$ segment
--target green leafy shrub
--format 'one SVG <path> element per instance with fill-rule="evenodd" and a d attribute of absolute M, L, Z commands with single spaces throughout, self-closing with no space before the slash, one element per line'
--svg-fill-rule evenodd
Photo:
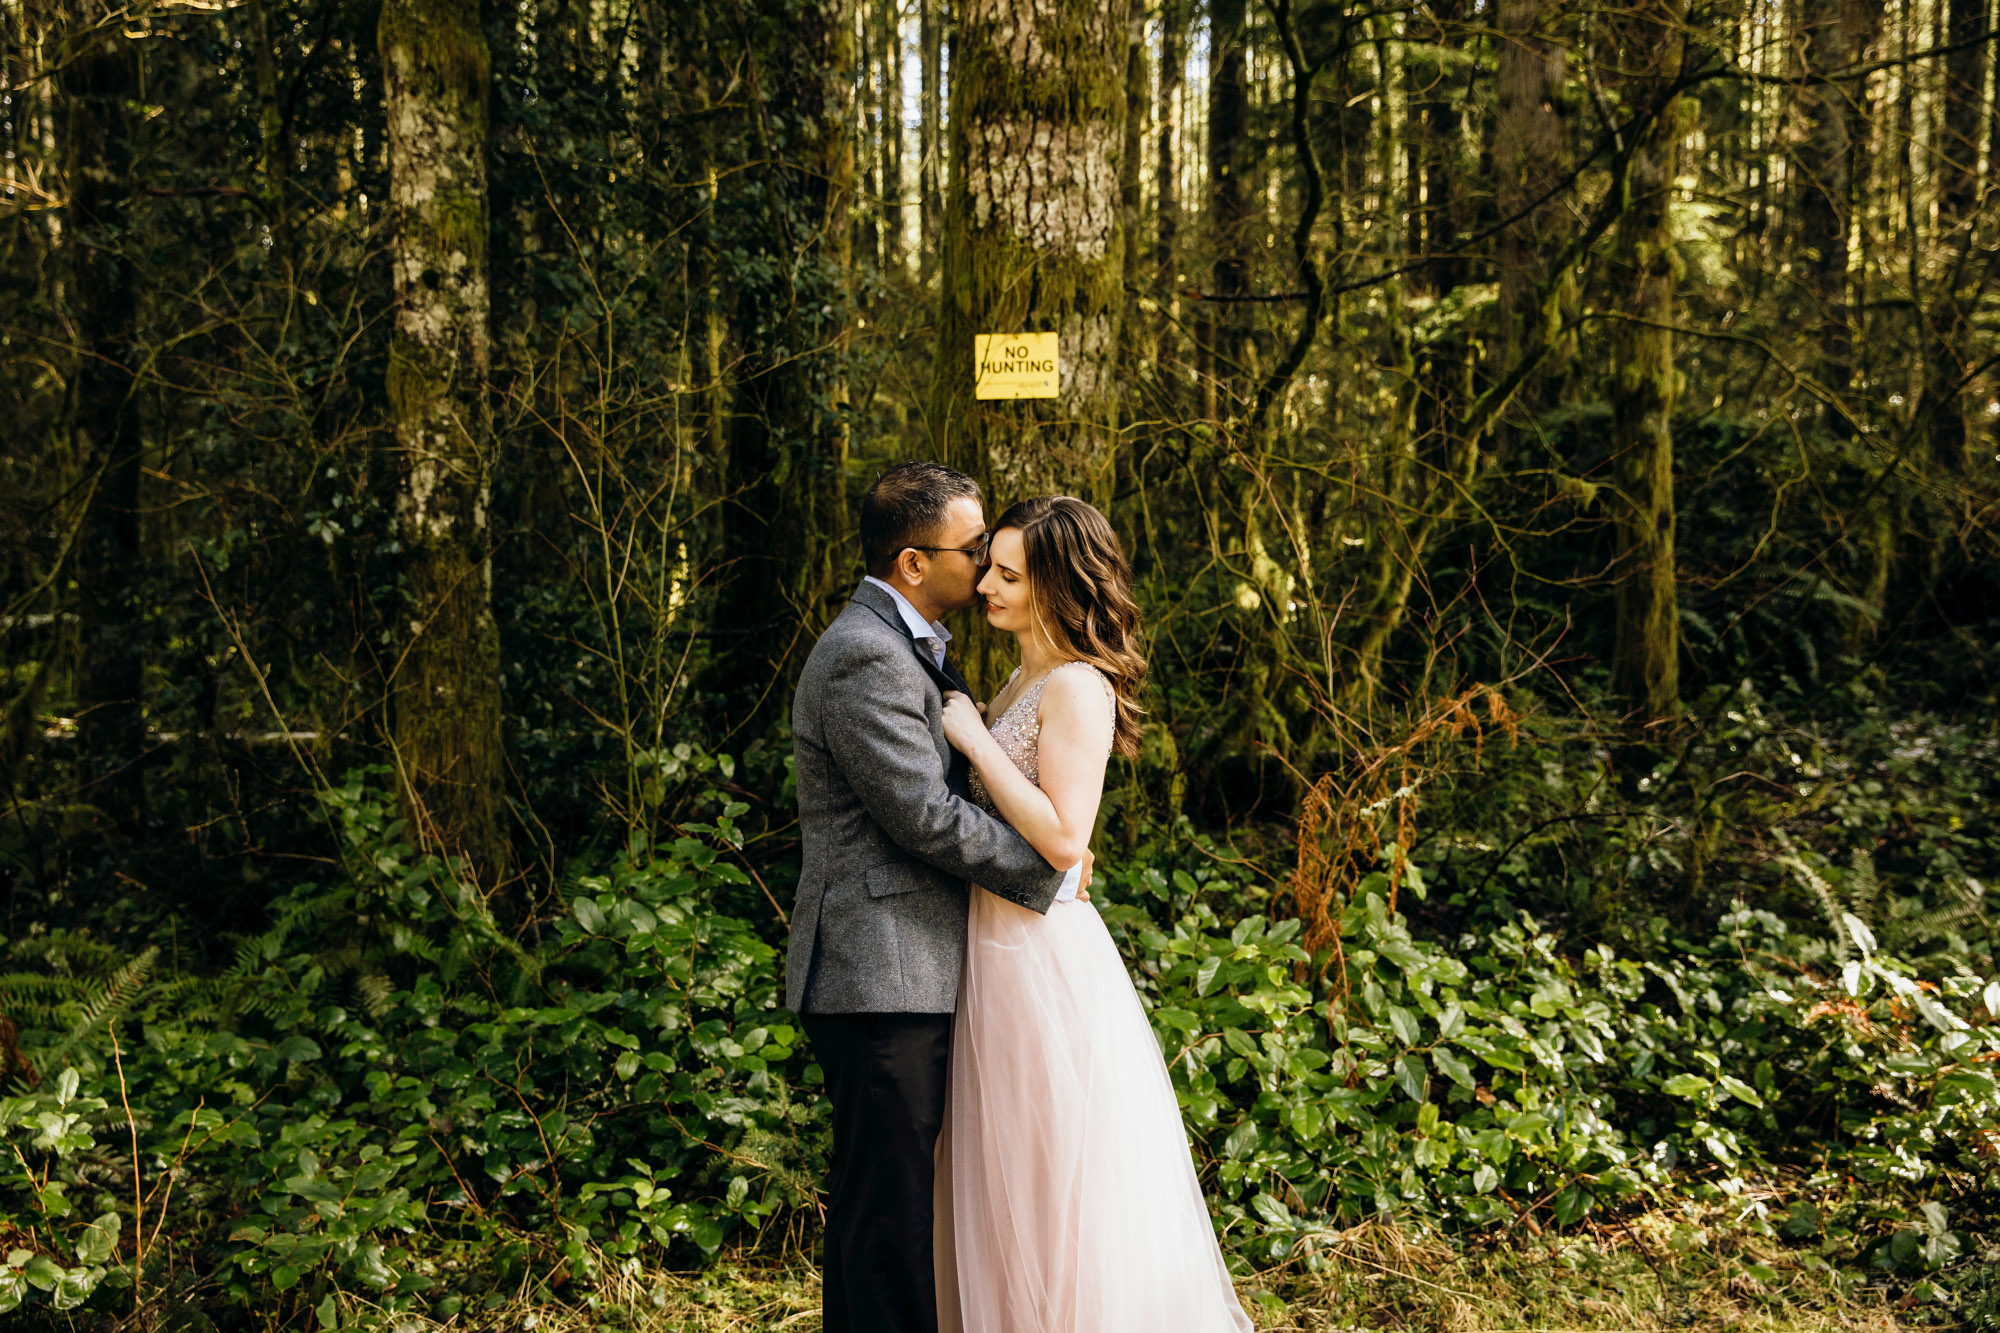
<path fill-rule="evenodd" d="M 1805 1172 L 1830 1194 L 1843 1179 L 1873 1186 L 1884 1217 L 1902 1219 L 1874 1250 L 1883 1264 L 1937 1270 L 1958 1247 L 1942 1223 L 1943 1198 L 1999 1185 L 2000 1087 L 1990 1070 L 2000 1055 L 2000 985 L 1963 969 L 1932 983 L 1880 950 L 1861 920 L 1843 918 L 1855 953 L 1831 973 L 1800 965 L 1823 941 L 1740 903 L 1703 942 L 1661 936 L 1658 957 L 1641 963 L 1597 945 L 1573 960 L 1529 917 L 1448 946 L 1416 938 L 1388 903 L 1388 871 L 1369 875 L 1343 912 L 1341 954 L 1325 990 L 1304 984 L 1315 964 L 1296 943 L 1296 922 L 1245 918 L 1224 935 L 1197 901 L 1167 930 L 1135 907 L 1109 909 L 1144 977 L 1142 986 L 1225 1224 L 1259 1261 L 1283 1260 L 1329 1225 L 1374 1213 L 1426 1216 L 1460 1228 L 1505 1223 L 1535 1210 L 1560 1227 L 1632 1196 L 1741 1197 L 1758 1214 L 1749 1186 L 1779 1170 Z M 1157 902 L 1170 897 L 1160 877 L 1139 872 Z"/>
<path fill-rule="evenodd" d="M 10 1205 L 0 1218 L 7 1234 L 5 1266 L 0 1266 L 0 1315 L 12 1311 L 37 1293 L 58 1311 L 79 1307 L 97 1290 L 130 1286 L 127 1273 L 111 1266 L 125 1218 L 113 1207 L 86 1219 L 86 1207 L 71 1197 L 85 1180 L 81 1162 L 101 1151 L 91 1124 L 109 1108 L 102 1098 L 79 1095 L 80 1076 L 74 1068 L 63 1069 L 53 1090 L 0 1100 L 0 1138 L 6 1142 L 19 1174 L 9 1181 Z"/>
<path fill-rule="evenodd" d="M 576 875 L 533 952 L 501 932 L 484 903 L 442 863 L 404 845 L 386 797 L 357 781 L 326 795 L 348 842 L 349 881 L 296 887 L 271 905 L 275 928 L 242 944 L 236 966 L 185 1015 L 149 1014 L 142 1048 L 125 1056 L 148 1171 L 184 1155 L 194 1198 L 211 1204 L 216 1277 L 239 1302 L 270 1289 L 317 1305 L 331 1286 L 361 1288 L 386 1307 L 421 1301 L 449 1314 L 535 1261 L 585 1276 L 600 1261 L 629 1262 L 648 1244 L 713 1255 L 731 1229 L 755 1228 L 809 1198 L 825 1146 L 816 1121 L 794 1094 L 807 1072 L 795 1023 L 783 1012 L 780 956 L 750 923 L 713 910 L 713 891 L 749 880 L 728 858 L 738 839 L 730 811 L 668 844 L 622 852 L 602 874 Z M 0 1197 L 0 1213 L 19 1233 L 45 1235 L 55 1198 L 16 1179 Z M 81 1149 L 116 1116 L 101 1097 L 72 1100 L 58 1146 Z M 9 1142 L 52 1114 L 42 1097 L 5 1122 Z M 36 1250 L 8 1270 L 40 1283 L 59 1252 Z M 86 1239 L 75 1250 L 86 1274 L 103 1264 Z M 64 1269 L 63 1299 L 84 1293 L 86 1279 Z"/>
<path fill-rule="evenodd" d="M 810 1054 L 781 1002 L 782 957 L 768 930 L 723 905 L 761 902 L 740 859 L 739 804 L 564 880 L 561 901 L 516 935 L 446 862 L 411 850 L 388 800 L 361 775 L 324 796 L 344 839 L 346 875 L 281 893 L 222 977 L 165 977 L 78 938 L 17 941 L 11 951 L 41 965 L 17 982 L 28 1059 L 67 1061 L 54 1084 L 0 1102 L 0 1133 L 19 1169 L 0 1179 L 1 1298 L 28 1309 L 107 1305 L 200 1275 L 230 1303 L 272 1303 L 280 1319 L 330 1311 L 342 1290 L 386 1309 L 475 1314 L 527 1279 L 590 1282 L 655 1261 L 696 1262 L 811 1206 L 827 1140 Z M 1737 1200 L 1743 1217 L 1801 1245 L 1862 1255 L 1889 1272 L 1941 1280 L 1966 1243 L 1949 1208 L 1996 1185 L 2000 985 L 1939 953 L 1914 964 L 1883 947 L 1852 893 L 1826 896 L 1826 915 L 1803 923 L 1739 903 L 1701 937 L 1645 923 L 1633 958 L 1601 943 L 1574 954 L 1530 915 L 1477 919 L 1452 940 L 1424 938 L 1391 903 L 1423 901 L 1426 878 L 1392 845 L 1340 906 L 1338 948 L 1309 956 L 1295 921 L 1267 910 L 1274 890 L 1202 839 L 1182 835 L 1205 869 L 1173 868 L 1175 846 L 1143 847 L 1096 895 L 1153 1018 L 1225 1241 L 1244 1264 L 1313 1263 L 1332 1229 L 1377 1215 L 1449 1231 L 1566 1226 L 1634 1202 Z M 1795 846 L 1793 875 L 1835 875 L 1827 858 Z M 1789 1210 L 1770 1211 L 1760 1181 L 1789 1179 Z"/>

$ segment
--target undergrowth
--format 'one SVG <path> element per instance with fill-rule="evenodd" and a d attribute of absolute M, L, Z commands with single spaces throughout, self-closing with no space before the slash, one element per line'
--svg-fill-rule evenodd
<path fill-rule="evenodd" d="M 1369 838 L 1348 837 L 1310 949 L 1285 875 L 1182 824 L 1147 829 L 1093 892 L 1128 960 L 1172 1073 L 1216 1223 L 1242 1288 L 1269 1327 L 1807 1327 L 1948 1323 L 2000 1329 L 2000 1273 L 1989 1254 L 2000 1157 L 2000 993 L 1983 893 L 1994 841 L 1975 798 L 1993 750 L 1977 736 L 1884 734 L 1902 758 L 1804 741 L 1741 697 L 1700 772 L 1778 765 L 1791 787 L 1690 782 L 1670 758 L 1625 787 L 1616 820 L 1540 820 L 1537 809 L 1605 810 L 1615 784 L 1525 724 L 1516 746 L 1438 780 L 1398 775 Z M 323 1328 L 380 1321 L 516 1327 L 591 1316 L 603 1326 L 668 1327 L 697 1301 L 746 1303 L 735 1328 L 809 1320 L 808 1265 L 828 1142 L 811 1053 L 781 1002 L 782 928 L 738 826 L 747 806 L 721 784 L 693 799 L 679 824 L 567 870 L 523 921 L 410 844 L 375 771 L 319 793 L 339 832 L 339 870 L 283 888 L 220 968 L 184 969 L 170 939 L 124 949 L 81 929 L 47 928 L 4 943 L 0 1197 L 0 1306 L 19 1327 Z M 1614 906 L 1644 877 L 1691 885 L 1678 911 L 1572 910 L 1558 866 L 1587 867 Z M 1961 765 L 1945 795 L 1925 786 L 1945 761 Z"/>

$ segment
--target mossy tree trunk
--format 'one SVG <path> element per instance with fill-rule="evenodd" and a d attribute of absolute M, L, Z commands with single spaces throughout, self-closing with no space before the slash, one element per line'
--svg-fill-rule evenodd
<path fill-rule="evenodd" d="M 1207 202 L 1213 257 L 1210 292 L 1217 297 L 1240 297 L 1250 292 L 1250 200 L 1247 180 L 1251 166 L 1248 145 L 1247 5 L 1244 0 L 1209 0 L 1209 62 L 1207 163 L 1209 196 Z M 1246 386 L 1255 378 L 1249 359 L 1250 305 L 1226 300 L 1204 306 L 1198 330 L 1204 374 L 1204 403 L 1210 418 L 1219 422 L 1240 414 Z"/>
<path fill-rule="evenodd" d="M 1125 242 L 1118 177 L 1126 108 L 1126 7 L 1095 0 L 969 0 L 961 7 L 951 68 L 950 175 L 945 216 L 939 346 L 929 412 L 933 450 L 981 479 L 995 504 L 1038 493 L 1064 491 L 1102 502 L 1111 488 L 1121 393 L 1117 380 Z M 1052 332 L 1060 336 L 1061 394 L 1055 400 L 975 401 L 972 343 L 975 333 Z"/>
<path fill-rule="evenodd" d="M 876 60 L 874 28 L 883 0 L 859 0 L 862 10 L 859 19 L 863 39 L 857 42 L 850 36 L 849 47 L 855 54 L 854 82 L 859 94 L 856 113 L 861 140 L 870 145 L 879 145 L 884 137 L 890 109 L 887 97 L 886 71 L 881 70 Z M 854 250 L 869 268 L 880 267 L 880 222 L 886 197 L 883 179 L 879 174 L 880 158 L 871 151 L 860 156 L 857 174 L 862 206 L 851 210 Z"/>
<path fill-rule="evenodd" d="M 135 398 L 137 303 L 132 259 L 125 249 L 131 225 L 134 107 L 144 95 L 140 53 L 119 22 L 92 5 L 79 5 L 64 39 L 60 92 L 63 159 L 67 170 L 68 198 L 61 238 L 70 319 L 79 351 L 67 407 L 77 490 L 88 498 L 75 550 L 78 644 L 76 703 L 84 799 L 106 810 L 117 823 L 133 829 L 143 819 L 147 803 L 139 765 L 145 746 L 143 611 L 137 595 L 142 536 L 140 494 L 144 448 Z"/>
<path fill-rule="evenodd" d="M 1964 475 L 1972 466 L 1979 396 L 1967 380 L 1979 359 L 1971 307 L 1979 298 L 1965 290 L 1974 267 L 1966 261 L 1978 250 L 1984 217 L 1981 207 L 1981 148 L 1988 107 L 1985 95 L 1987 61 L 1994 42 L 1979 40 L 1987 25 L 1987 0 L 1947 0 L 1941 40 L 1955 49 L 1943 60 L 1942 115 L 1931 151 L 1936 154 L 1938 279 L 1930 296 L 1929 319 L 1934 343 L 1922 406 L 1929 411 L 1928 429 L 1935 459 L 1948 474 Z"/>
<path fill-rule="evenodd" d="M 1797 178 L 1796 235 L 1807 282 L 1808 317 L 1821 332 L 1815 366 L 1817 377 L 1832 390 L 1845 391 L 1853 377 L 1854 338 L 1848 288 L 1857 142 L 1865 139 L 1867 128 L 1857 99 L 1863 94 L 1849 83 L 1824 82 L 1823 76 L 1844 70 L 1861 61 L 1882 12 L 1881 0 L 1807 0 L 1800 11 L 1795 74 L 1802 81 L 1797 95 L 1803 124 L 1790 166 Z M 1826 424 L 1837 434 L 1847 434 L 1844 419 L 1829 413 Z"/>
<path fill-rule="evenodd" d="M 1471 101 L 1463 82 L 1465 62 L 1454 57 L 1463 44 L 1464 0 L 1435 0 L 1422 23 L 1408 32 L 1415 48 L 1406 56 L 1405 77 L 1408 83 L 1407 186 L 1408 254 L 1422 262 L 1409 277 L 1409 295 L 1438 309 L 1447 309 L 1470 274 L 1465 260 L 1452 252 L 1467 207 L 1461 182 L 1472 175 L 1473 164 L 1466 159 L 1461 103 Z M 1456 478 L 1460 442 L 1452 433 L 1472 394 L 1469 334 L 1463 319 L 1439 321 L 1429 337 L 1420 339 L 1415 347 L 1420 385 L 1417 420 L 1419 449 L 1430 476 Z"/>
<path fill-rule="evenodd" d="M 751 94 L 763 104 L 751 113 L 768 185 L 763 192 L 783 263 L 763 281 L 741 283 L 734 318 L 743 353 L 735 360 L 723 542 L 726 570 L 716 617 L 726 651 L 718 657 L 723 687 L 753 686 L 758 703 L 748 714 L 752 732 L 780 714 L 788 696 L 784 685 L 858 576 L 855 540 L 847 509 L 848 393 L 844 362 L 853 315 L 856 21 L 852 3 L 802 2 L 760 12 L 771 63 L 755 67 Z"/>
<path fill-rule="evenodd" d="M 716 297 L 718 179 L 708 118 L 714 113 L 715 97 L 711 82 L 708 46 L 710 36 L 705 10 L 690 16 L 659 15 L 661 23 L 672 28 L 665 39 L 673 44 L 673 82 L 685 117 L 694 122 L 680 137 L 686 178 L 693 183 L 690 215 L 684 229 L 687 377 L 693 401 L 691 427 L 694 450 L 718 491 L 727 469 L 726 400 L 722 373 L 721 319 Z"/>
<path fill-rule="evenodd" d="M 877 38 L 879 43 L 883 101 L 882 134 L 879 142 L 883 228 L 883 267 L 892 270 L 903 264 L 904 192 L 902 151 L 904 131 L 903 52 L 901 26 L 901 0 L 878 0 Z"/>
<path fill-rule="evenodd" d="M 255 46 L 254 65 L 261 148 L 258 173 L 258 196 L 272 235 L 274 254 L 289 278 L 293 255 L 293 229 L 290 204 L 290 146 L 288 121 L 281 103 L 277 52 L 268 12 L 268 0 L 250 0 L 251 36 Z"/>
<path fill-rule="evenodd" d="M 941 227 L 942 208 L 940 186 L 943 127 L 942 104 L 942 37 L 945 20 L 943 9 L 946 0 L 916 0 L 920 11 L 919 35 L 921 74 L 918 182 L 921 248 L 919 259 L 921 281 L 927 284 L 932 277 Z"/>
<path fill-rule="evenodd" d="M 1131 0 L 1127 25 L 1126 105 L 1124 135 L 1119 168 L 1122 227 L 1125 238 L 1122 278 L 1129 301 L 1135 301 L 1140 290 L 1140 271 L 1143 248 L 1139 243 L 1142 203 L 1142 181 L 1145 162 L 1144 141 L 1150 93 L 1145 27 L 1146 11 L 1144 0 Z"/>
<path fill-rule="evenodd" d="M 1675 286 L 1679 273 L 1671 217 L 1685 116 L 1695 108 L 1688 98 L 1676 98 L 1636 132 L 1627 177 L 1627 203 L 1614 235 L 1609 288 L 1627 316 L 1614 326 L 1610 396 L 1612 406 L 1616 529 L 1616 636 L 1613 667 L 1614 683 L 1637 720 L 1653 722 L 1677 711 L 1679 694 L 1672 416 L 1678 387 L 1672 326 L 1676 316 Z M 1685 49 L 1686 0 L 1657 0 L 1635 11 L 1624 29 L 1620 64 L 1628 71 L 1626 106 L 1635 109 L 1653 106 L 1680 73 Z"/>
<path fill-rule="evenodd" d="M 392 731 L 402 789 L 413 823 L 428 840 L 468 857 L 472 873 L 490 885 L 505 873 L 507 860 L 501 813 L 503 776 L 498 635 L 491 603 L 488 521 L 493 446 L 487 386 L 490 367 L 486 150 L 490 69 L 478 0 L 385 0 L 378 30 L 387 110 L 394 312 L 387 380 L 390 416 L 400 463 L 397 504 L 404 596 L 399 664 L 392 682 Z"/>
<path fill-rule="evenodd" d="M 1152 259 L 1154 270 L 1153 289 L 1161 311 L 1155 327 L 1155 356 L 1162 385 L 1178 385 L 1183 378 L 1177 320 L 1179 245 L 1182 217 L 1178 176 L 1180 155 L 1177 150 L 1182 91 L 1185 85 L 1187 0 L 1163 0 L 1160 6 L 1160 52 L 1156 94 L 1155 226 Z M 1136 248 L 1140 238 L 1134 233 L 1127 237 L 1127 245 Z"/>
<path fill-rule="evenodd" d="M 1834 394 L 1844 394 L 1853 386 L 1856 351 L 1854 304 L 1850 298 L 1851 237 L 1861 164 L 1869 129 L 1858 101 L 1864 94 L 1849 83 L 1826 82 L 1824 76 L 1850 68 L 1863 58 L 1883 15 L 1883 0 L 1806 0 L 1800 11 L 1794 45 L 1799 127 L 1789 168 L 1798 183 L 1794 213 L 1805 319 L 1820 332 L 1812 365 L 1814 375 Z M 1845 636 L 1847 647 L 1859 648 L 1880 621 L 1893 552 L 1894 498 L 1877 490 L 1850 523 L 1852 592 L 1857 602 L 1873 610 L 1849 615 Z M 1853 436 L 1848 415 L 1821 403 L 1817 416 L 1823 429 L 1837 440 Z M 1855 446 L 1848 472 L 1862 488 L 1872 486 L 1874 455 Z"/>
<path fill-rule="evenodd" d="M 1563 220 L 1559 206 L 1542 201 L 1566 170 L 1569 142 L 1565 115 L 1567 72 L 1566 49 L 1550 31 L 1563 10 L 1545 0 L 1499 0 L 1497 15 L 1499 30 L 1492 150 L 1495 202 L 1500 219 L 1515 219 L 1495 241 L 1499 289 L 1497 365 L 1512 366 L 1527 350 L 1527 337 L 1537 321 L 1538 289 L 1559 244 Z M 1495 448 L 1504 449 L 1512 440 L 1504 428 L 1495 432 Z M 1521 405 L 1531 410 L 1539 404 L 1538 395 L 1524 391 Z"/>

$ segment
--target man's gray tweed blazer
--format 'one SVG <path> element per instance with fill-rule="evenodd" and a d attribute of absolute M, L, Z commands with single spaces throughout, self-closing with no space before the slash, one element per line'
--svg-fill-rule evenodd
<path fill-rule="evenodd" d="M 966 940 L 969 881 L 1039 912 L 1047 911 L 1064 879 L 1016 831 L 969 800 L 969 765 L 948 746 L 942 724 L 942 690 L 966 687 L 954 671 L 938 669 L 911 635 L 888 592 L 865 583 L 811 650 L 793 706 L 795 768 L 803 857 L 788 946 L 786 1004 L 797 1013 L 950 1012 L 955 1008 Z"/>

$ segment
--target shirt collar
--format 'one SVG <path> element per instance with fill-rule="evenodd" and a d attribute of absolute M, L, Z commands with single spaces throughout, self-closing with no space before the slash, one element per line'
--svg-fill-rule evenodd
<path fill-rule="evenodd" d="M 906 626 L 914 639 L 935 638 L 942 642 L 950 642 L 952 634 L 940 622 L 926 622 L 919 611 L 890 583 L 868 574 L 863 581 L 881 588 L 892 597 Z"/>

